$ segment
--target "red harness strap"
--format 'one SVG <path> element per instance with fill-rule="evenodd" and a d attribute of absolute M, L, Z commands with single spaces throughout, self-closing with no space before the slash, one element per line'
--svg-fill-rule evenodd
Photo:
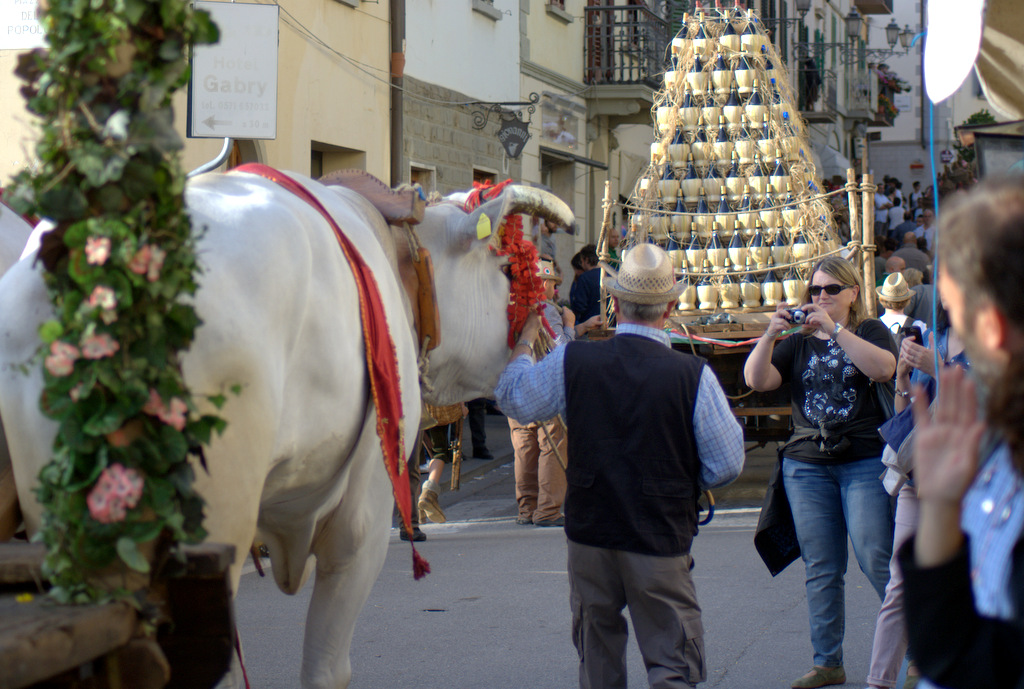
<path fill-rule="evenodd" d="M 233 170 L 257 175 L 273 181 L 305 201 L 322 215 L 332 229 L 343 253 L 351 268 L 357 286 L 369 381 L 377 417 L 376 428 L 383 452 L 385 466 L 391 480 L 395 498 L 405 530 L 411 535 L 411 492 L 405 460 L 402 422 L 403 418 L 396 350 L 388 329 L 383 302 L 373 273 L 349 238 L 345 235 L 331 215 L 310 191 L 296 181 L 276 169 L 257 163 L 248 163 Z M 418 553 L 412 544 L 414 578 L 419 579 L 430 571 L 429 565 Z"/>

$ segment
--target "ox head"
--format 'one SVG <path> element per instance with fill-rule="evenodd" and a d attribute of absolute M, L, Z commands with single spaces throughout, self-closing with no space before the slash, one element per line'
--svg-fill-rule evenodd
<path fill-rule="evenodd" d="M 507 307 L 509 302 L 510 282 L 503 269 L 508 259 L 494 254 L 491 236 L 477 237 L 481 216 L 487 216 L 493 231 L 497 231 L 505 217 L 517 213 L 542 216 L 566 227 L 574 222 L 574 216 L 568 206 L 553 194 L 537 188 L 509 185 L 502 194 L 469 213 L 452 197 L 427 208 L 424 220 L 417 228 L 422 244 L 431 252 L 441 326 L 441 345 L 429 353 L 429 378 L 434 390 L 424 389 L 424 398 L 433 405 L 447 405 L 482 397 L 490 397 L 509 356 Z"/>

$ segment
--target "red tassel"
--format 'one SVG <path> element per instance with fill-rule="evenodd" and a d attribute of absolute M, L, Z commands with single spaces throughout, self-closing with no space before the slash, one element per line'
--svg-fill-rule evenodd
<path fill-rule="evenodd" d="M 413 557 L 413 572 L 415 580 L 419 580 L 432 571 L 429 564 L 416 550 L 414 546 L 412 547 Z"/>

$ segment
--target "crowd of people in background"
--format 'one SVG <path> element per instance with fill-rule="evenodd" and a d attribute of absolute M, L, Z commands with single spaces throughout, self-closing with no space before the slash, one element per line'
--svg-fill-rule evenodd
<path fill-rule="evenodd" d="M 1019 181 L 988 184 L 950 203 L 940 231 L 930 191 L 886 177 L 875 196 L 876 285 L 865 284 L 851 262 L 833 256 L 816 263 L 800 304 L 781 304 L 745 362 L 744 377 L 751 389 L 765 391 L 789 384 L 795 433 L 779 449 L 780 470 L 805 571 L 813 666 L 790 686 L 805 689 L 846 683 L 843 650 L 848 539 L 858 563 L 880 600 L 867 679 L 868 689 L 891 689 L 906 666 L 905 688 L 1024 687 L 1024 431 L 1024 396 L 1017 390 L 1024 373 L 1024 301 L 1016 295 L 1024 274 L 1024 185 Z M 699 608 L 689 577 L 690 515 L 673 513 L 670 503 L 651 505 L 676 529 L 669 541 L 641 529 L 642 489 L 601 497 L 597 487 L 643 474 L 636 457 L 604 456 L 614 444 L 638 443 L 679 459 L 678 475 L 700 488 L 731 480 L 742 465 L 734 450 L 713 445 L 705 422 L 683 415 L 677 427 L 631 395 L 636 385 L 655 386 L 678 376 L 690 400 L 675 400 L 688 409 L 705 395 L 721 413 L 721 388 L 705 389 L 705 369 L 666 355 L 660 331 L 678 290 L 662 250 L 647 243 L 619 257 L 617 235 L 610 243 L 612 260 L 602 265 L 591 243 L 573 255 L 570 289 L 552 255 L 543 254 L 538 275 L 546 284 L 545 318 L 556 327 L 555 350 L 538 358 L 539 322 L 531 316 L 495 393 L 508 416 L 515 452 L 517 524 L 567 527 L 575 641 L 580 654 L 580 687 L 617 686 L 625 674 L 618 655 L 625 643 L 622 609 L 628 606 L 653 686 L 693 686 L 706 676 Z M 573 342 L 605 324 L 599 300 L 601 273 L 606 270 L 620 328 L 599 347 L 573 348 Z M 666 651 L 652 616 L 679 619 L 682 636 Z M 598 434 L 573 432 L 572 418 L 585 412 L 587 418 L 607 418 Z M 794 324 L 790 310 L 797 305 L 806 313 L 801 332 L 779 340 Z M 728 456 L 729 471 L 715 477 L 707 473 L 715 455 Z M 619 423 L 638 409 L 661 423 Z M 877 300 L 879 318 L 865 316 L 863 293 Z M 444 518 L 431 495 L 424 516 L 438 521 Z M 734 426 L 715 416 L 716 433 L 736 434 Z M 657 602 L 646 597 L 652 587 L 659 589 Z M 548 420 L 559 414 L 570 426 Z"/>

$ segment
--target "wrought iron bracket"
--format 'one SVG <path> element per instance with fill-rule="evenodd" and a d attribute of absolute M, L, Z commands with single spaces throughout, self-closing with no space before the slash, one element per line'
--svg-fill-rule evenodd
<path fill-rule="evenodd" d="M 493 102 L 471 101 L 468 105 L 484 106 L 483 110 L 476 110 L 472 112 L 472 125 L 474 129 L 481 130 L 486 126 L 492 114 L 496 115 L 500 122 L 511 122 L 517 120 L 529 125 L 533 117 L 524 121 L 522 111 L 511 111 L 504 109 L 510 107 L 521 107 L 526 106 L 527 113 L 532 116 L 540 99 L 539 93 L 531 92 L 528 101 L 514 102 Z"/>

